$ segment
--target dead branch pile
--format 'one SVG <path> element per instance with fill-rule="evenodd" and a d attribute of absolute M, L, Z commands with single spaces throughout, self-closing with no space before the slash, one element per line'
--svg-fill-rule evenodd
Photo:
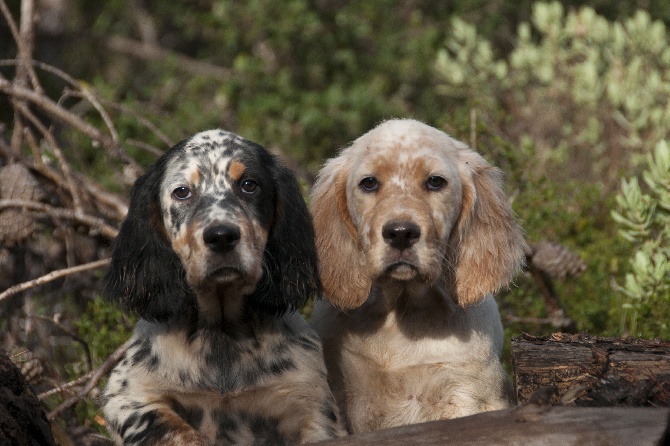
<path fill-rule="evenodd" d="M 42 401 L 49 402 L 47 412 L 60 444 L 86 443 L 74 430 L 74 406 L 88 398 L 94 398 L 100 381 L 124 353 L 125 344 L 95 369 L 87 342 L 77 336 L 73 321 L 96 295 L 97 278 L 108 262 L 110 244 L 127 212 L 126 188 L 142 173 L 141 167 L 126 150 L 129 146 L 138 147 L 154 156 L 173 144 L 159 129 L 139 116 L 134 116 L 154 139 L 165 144 L 159 148 L 143 142 L 120 138 L 114 123 L 119 115 L 133 113 L 118 104 L 105 101 L 86 85 L 55 67 L 33 60 L 35 11 L 35 1 L 21 1 L 21 20 L 17 23 L 4 0 L 0 0 L 0 11 L 11 32 L 16 50 L 16 58 L 0 60 L 0 108 L 10 111 L 10 123 L 0 124 L 0 346 L 19 367 Z M 95 178 L 76 168 L 76 154 L 83 148 L 103 152 L 106 160 L 116 168 L 113 179 L 124 193 L 112 193 Z M 74 356 L 84 359 L 84 370 L 68 370 L 63 364 Z M 46 78 L 65 86 L 59 93 L 47 92 L 42 84 Z M 78 141 L 79 147 L 72 146 L 71 141 Z"/>

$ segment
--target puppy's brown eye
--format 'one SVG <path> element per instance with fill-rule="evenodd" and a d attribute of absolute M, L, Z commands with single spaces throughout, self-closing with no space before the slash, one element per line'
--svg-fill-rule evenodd
<path fill-rule="evenodd" d="M 180 200 L 185 200 L 189 199 L 192 195 L 191 191 L 188 187 L 184 186 L 179 186 L 181 187 L 177 187 L 173 192 L 173 195 L 175 199 Z"/>
<path fill-rule="evenodd" d="M 426 188 L 431 191 L 436 191 L 440 190 L 446 186 L 447 182 L 445 179 L 439 176 L 430 176 L 426 182 Z"/>
<path fill-rule="evenodd" d="M 379 187 L 379 183 L 377 179 L 373 177 L 365 177 L 360 181 L 359 185 L 364 191 L 368 192 L 372 192 L 376 191 Z"/>
<path fill-rule="evenodd" d="M 255 193 L 258 187 L 258 183 L 252 180 L 244 180 L 241 184 L 241 189 L 244 193 L 251 194 Z"/>

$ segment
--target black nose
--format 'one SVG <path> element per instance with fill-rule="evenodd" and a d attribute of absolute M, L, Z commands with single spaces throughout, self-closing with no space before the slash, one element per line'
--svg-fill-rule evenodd
<path fill-rule="evenodd" d="M 397 222 L 388 222 L 382 229 L 382 235 L 385 241 L 390 244 L 390 246 L 401 251 L 409 247 L 419 239 L 421 232 L 419 226 L 412 222 L 404 221 Z"/>
<path fill-rule="evenodd" d="M 240 239 L 241 235 L 239 227 L 228 224 L 218 224 L 206 228 L 203 234 L 203 239 L 205 243 L 212 251 L 223 254 L 233 249 Z"/>

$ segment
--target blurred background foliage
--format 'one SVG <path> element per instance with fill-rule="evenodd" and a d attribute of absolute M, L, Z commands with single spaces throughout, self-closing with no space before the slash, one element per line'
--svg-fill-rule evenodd
<path fill-rule="evenodd" d="M 622 285 L 615 284 L 615 289 L 624 294 L 627 299 L 621 306 L 621 331 L 667 333 L 670 320 L 666 317 L 656 317 L 667 315 L 670 307 L 670 222 L 670 149 L 664 139 L 656 145 L 653 154 L 647 154 L 647 166 L 642 176 L 645 188 L 644 193 L 636 177 L 623 179 L 620 193 L 616 197 L 619 210 L 612 211 L 612 217 L 621 227 L 621 235 L 636 246 L 634 254 L 628 261 L 631 268 Z"/>
<path fill-rule="evenodd" d="M 670 140 L 670 4 L 665 0 L 517 1 L 495 0 L 464 0 L 448 2 L 417 0 L 350 2 L 339 0 L 199 0 L 195 1 L 147 0 L 55 0 L 38 2 L 40 12 L 34 58 L 59 67 L 102 97 L 119 135 L 163 149 L 196 131 L 214 127 L 229 128 L 287 157 L 308 186 L 325 159 L 385 118 L 412 116 L 464 140 L 506 172 L 506 189 L 531 243 L 546 240 L 562 244 L 580 255 L 587 267 L 579 277 L 555 282 L 556 292 L 575 329 L 597 335 L 670 338 L 670 319 L 667 215 L 670 210 L 667 151 L 650 155 L 661 140 Z M 124 147 L 141 168 L 113 159 L 65 127 L 58 135 L 73 165 L 113 191 L 125 196 L 132 181 L 157 155 L 138 146 Z M 508 335 L 549 333 L 557 328 L 542 322 L 548 312 L 530 275 L 522 275 L 499 299 Z M 98 361 L 127 335 L 131 322 L 88 296 L 76 325 L 81 336 L 96 338 Z M 0 23 L 0 58 L 13 59 L 17 50 L 5 23 Z M 5 95 L 0 97 L 0 134 L 11 129 L 12 113 Z M 41 74 L 42 84 L 56 96 L 65 86 L 57 77 Z M 78 112 L 101 129 L 102 120 L 88 108 Z M 20 0 L 6 2 L 16 18 L 19 14 Z M 12 79 L 13 67 L 1 66 L 0 73 Z M 149 122 L 158 132 L 146 132 Z M 123 327 L 113 336 L 115 323 Z"/>
<path fill-rule="evenodd" d="M 670 21 L 670 8 L 665 0 L 531 2 L 465 0 L 457 2 L 403 1 L 346 2 L 341 0 L 229 1 L 111 0 L 106 2 L 60 1 L 60 9 L 42 11 L 35 57 L 59 67 L 112 103 L 118 103 L 153 123 L 172 143 L 200 129 L 223 126 L 291 157 L 310 180 L 326 158 L 383 119 L 404 116 L 420 119 L 468 142 L 507 173 L 507 190 L 530 240 L 546 239 L 564 244 L 581 255 L 589 267 L 579 278 L 557 284 L 558 292 L 578 329 L 600 334 L 629 334 L 620 326 L 621 295 L 612 284 L 629 273 L 633 242 L 618 236 L 618 227 L 610 215 L 621 177 L 640 174 L 645 156 L 670 130 L 670 49 L 667 25 Z M 62 136 L 78 169 L 85 170 L 110 189 L 124 193 L 137 174 L 65 129 Z M 543 310 L 534 287 L 522 277 L 501 299 L 503 310 L 540 318 Z M 120 134 L 161 147 L 167 147 L 129 115 L 109 110 Z M 126 148 L 144 167 L 156 157 L 131 146 Z M 0 29 L 4 57 L 12 57 L 11 38 L 6 27 Z M 668 331 L 642 330 L 632 335 L 670 337 Z M 57 79 L 45 77 L 44 84 L 55 92 L 64 87 Z M 2 122 L 11 122 L 10 107 L 0 107 Z M 552 327 L 512 327 L 537 332 Z M 19 1 L 7 2 L 18 17 Z"/>

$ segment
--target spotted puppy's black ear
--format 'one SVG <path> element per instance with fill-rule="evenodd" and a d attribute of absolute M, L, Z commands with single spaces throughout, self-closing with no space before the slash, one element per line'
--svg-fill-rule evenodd
<path fill-rule="evenodd" d="M 312 222 L 298 182 L 292 172 L 278 162 L 273 156 L 270 164 L 275 191 L 275 212 L 274 221 L 270 231 L 264 254 L 265 273 L 252 297 L 255 305 L 260 305 L 278 314 L 302 308 L 310 298 L 318 296 L 321 290 L 321 285 L 318 274 L 318 266 Z"/>
<path fill-rule="evenodd" d="M 104 298 L 120 305 L 125 311 L 136 313 L 142 318 L 153 321 L 166 322 L 173 320 L 187 320 L 188 315 L 194 307 L 195 301 L 186 282 L 185 271 L 179 259 L 170 246 L 163 223 L 159 199 L 159 190 L 165 167 L 171 156 L 180 149 L 181 143 L 164 155 L 137 180 L 131 190 L 128 214 L 115 241 L 110 265 L 102 281 L 101 291 Z"/>

